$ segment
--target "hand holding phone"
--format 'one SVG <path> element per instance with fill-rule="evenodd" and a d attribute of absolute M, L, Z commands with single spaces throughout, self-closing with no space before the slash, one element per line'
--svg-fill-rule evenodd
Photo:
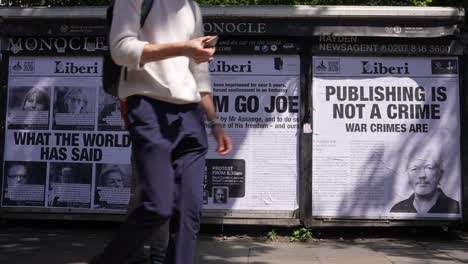
<path fill-rule="evenodd" d="M 218 41 L 219 37 L 217 36 L 213 36 L 213 37 L 207 40 L 202 44 L 204 44 L 204 48 L 208 48 L 215 47 Z"/>

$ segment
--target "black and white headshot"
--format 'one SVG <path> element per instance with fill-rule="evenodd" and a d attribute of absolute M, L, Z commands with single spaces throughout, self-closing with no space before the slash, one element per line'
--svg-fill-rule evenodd
<path fill-rule="evenodd" d="M 15 129 L 48 129 L 50 104 L 50 87 L 30 86 L 21 86 L 19 87 L 10 87 L 8 90 L 8 114 L 7 116 L 8 128 Z"/>
<path fill-rule="evenodd" d="M 47 164 L 43 162 L 6 161 L 4 168 L 3 197 L 2 204 L 8 206 L 44 206 L 44 194 L 46 178 L 46 172 Z"/>
<path fill-rule="evenodd" d="M 48 111 L 50 107 L 50 100 L 49 93 L 45 88 L 33 87 L 28 91 L 24 97 L 22 105 L 22 109 L 25 111 Z"/>
<path fill-rule="evenodd" d="M 9 109 L 13 110 L 32 111 L 48 111 L 50 108 L 50 87 L 32 87 L 26 86 L 24 87 L 13 87 L 9 89 Z"/>
<path fill-rule="evenodd" d="M 228 188 L 226 187 L 213 187 L 213 203 L 216 204 L 225 204 L 227 203 L 228 193 Z"/>
<path fill-rule="evenodd" d="M 130 182 L 131 166 L 127 164 L 126 165 L 116 164 L 97 164 L 97 170 L 98 174 L 97 181 L 97 186 L 100 187 L 124 188 L 130 188 Z"/>
<path fill-rule="evenodd" d="M 132 168 L 130 164 L 96 164 L 96 187 L 94 193 L 94 208 L 122 210 L 126 210 L 130 199 L 130 189 Z"/>
<path fill-rule="evenodd" d="M 46 167 L 46 163 L 38 162 L 26 162 L 22 161 L 20 162 L 10 161 L 6 161 L 5 164 L 5 174 L 4 174 L 6 178 L 5 185 L 6 188 L 13 188 L 14 186 L 28 184 L 38 184 L 42 185 L 45 183 Z"/>
<path fill-rule="evenodd" d="M 93 130 L 95 125 L 96 93 L 96 87 L 65 86 L 67 87 L 54 87 L 54 120 L 53 129 L 62 130 Z"/>
<path fill-rule="evenodd" d="M 63 113 L 78 114 L 94 112 L 94 100 L 92 100 L 93 96 L 91 88 L 79 87 L 56 87 L 56 92 L 55 105 L 57 113 Z"/>
<path fill-rule="evenodd" d="M 410 197 L 395 204 L 390 211 L 392 213 L 414 213 L 423 214 L 427 213 L 450 214 L 460 214 L 460 203 L 448 196 L 443 190 L 443 186 L 441 186 L 441 181 L 444 176 L 444 162 L 441 150 L 441 147 L 436 147 L 420 146 L 408 153 L 405 167 L 407 179 L 407 181 L 413 192 Z"/>

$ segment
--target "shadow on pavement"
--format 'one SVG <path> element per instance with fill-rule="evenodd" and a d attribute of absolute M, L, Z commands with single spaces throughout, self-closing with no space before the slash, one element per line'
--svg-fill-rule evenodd
<path fill-rule="evenodd" d="M 363 228 L 334 228 L 312 229 L 313 239 L 305 243 L 288 243 L 292 229 L 260 226 L 224 226 L 214 225 L 202 227 L 197 249 L 196 264 L 277 264 L 282 263 L 297 264 L 361 263 L 383 264 L 398 263 L 424 264 L 428 263 L 447 264 L 455 264 L 468 263 L 468 233 L 456 229 L 430 228 L 415 228 L 379 228 L 375 227 Z M 119 223 L 100 222 L 43 221 L 30 220 L 10 222 L 0 227 L 0 264 L 29 264 L 33 263 L 56 264 L 73 264 L 84 263 L 107 243 Z M 266 241 L 265 234 L 273 228 L 278 235 L 278 242 Z"/>

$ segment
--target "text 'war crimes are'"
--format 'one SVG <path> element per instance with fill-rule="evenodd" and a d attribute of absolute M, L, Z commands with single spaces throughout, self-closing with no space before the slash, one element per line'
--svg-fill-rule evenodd
<path fill-rule="evenodd" d="M 346 132 L 360 132 L 367 133 L 365 132 L 380 133 L 403 133 L 407 132 L 414 133 L 429 133 L 429 124 L 422 123 L 410 124 L 398 124 L 376 123 L 345 123 Z"/>

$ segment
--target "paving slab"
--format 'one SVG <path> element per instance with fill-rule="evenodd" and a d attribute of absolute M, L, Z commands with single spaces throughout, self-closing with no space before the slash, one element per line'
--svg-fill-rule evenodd
<path fill-rule="evenodd" d="M 449 240 L 442 242 L 435 240 L 426 241 L 410 240 L 397 240 L 394 239 L 390 240 L 381 240 L 377 243 L 367 243 L 368 247 L 385 255 L 392 263 L 399 264 L 423 264 L 427 263 L 429 264 L 433 263 L 442 264 L 453 264 L 468 263 L 468 243 Z"/>
<path fill-rule="evenodd" d="M 383 255 L 365 247 L 357 246 L 347 243 L 337 242 L 313 242 L 305 244 L 297 243 L 279 243 L 274 246 L 275 250 L 266 254 L 259 254 L 249 257 L 249 260 L 254 261 L 264 261 L 261 263 L 269 263 L 273 264 L 288 263 L 300 264 L 304 263 L 335 264 L 368 264 L 391 264 L 391 262 Z M 253 252 L 258 251 L 254 247 Z"/>
<path fill-rule="evenodd" d="M 48 264 L 67 264 L 72 263 L 85 262 L 101 248 L 103 247 L 110 234 L 102 231 L 77 229 L 46 229 L 30 227 L 23 228 L 6 228 L 0 229 L 0 264 L 29 264 L 33 263 Z"/>
<path fill-rule="evenodd" d="M 306 244 L 294 243 L 265 243 L 261 246 L 252 246 L 249 256 L 249 263 L 256 264 L 281 264 L 285 263 L 304 264 L 320 264 L 319 259 L 316 255 L 314 250 L 311 250 L 311 246 Z M 266 250 L 265 247 L 269 247 L 269 250 Z"/>
<path fill-rule="evenodd" d="M 196 264 L 245 264 L 249 263 L 248 258 L 250 249 L 253 245 L 253 242 L 241 241 L 222 241 L 203 237 L 198 240 L 197 246 L 197 253 L 195 261 Z"/>
<path fill-rule="evenodd" d="M 456 260 L 460 261 L 464 263 L 468 263 L 468 243 L 464 241 L 433 241 L 429 242 L 422 242 L 420 243 L 430 250 L 435 251 L 448 256 L 455 260 Z"/>

